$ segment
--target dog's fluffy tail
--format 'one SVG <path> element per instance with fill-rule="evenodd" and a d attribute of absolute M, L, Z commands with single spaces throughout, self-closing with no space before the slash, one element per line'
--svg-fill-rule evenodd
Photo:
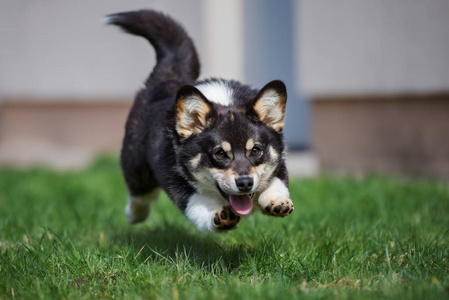
<path fill-rule="evenodd" d="M 104 20 L 106 24 L 113 24 L 119 26 L 128 33 L 143 37 L 151 43 L 156 52 L 157 63 L 145 84 L 149 90 L 153 90 L 153 87 L 164 81 L 173 80 L 184 82 L 191 82 L 198 78 L 200 70 L 200 66 L 198 56 L 193 42 L 181 25 L 166 15 L 152 10 L 141 10 L 114 14 L 106 16 Z"/>

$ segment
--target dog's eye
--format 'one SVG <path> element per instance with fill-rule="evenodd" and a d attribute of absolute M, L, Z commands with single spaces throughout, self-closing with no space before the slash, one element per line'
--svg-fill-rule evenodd
<path fill-rule="evenodd" d="M 221 148 L 217 150 L 214 155 L 215 155 L 216 158 L 220 160 L 226 158 L 226 152 L 222 149 Z"/>
<path fill-rule="evenodd" d="M 258 147 L 256 146 L 252 148 L 251 153 L 252 156 L 259 156 L 261 153 L 261 149 Z"/>

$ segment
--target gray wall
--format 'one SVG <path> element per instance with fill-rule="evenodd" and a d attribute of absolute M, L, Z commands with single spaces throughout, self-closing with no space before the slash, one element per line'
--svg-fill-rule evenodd
<path fill-rule="evenodd" d="M 299 75 L 298 85 L 307 95 L 328 94 L 383 94 L 413 92 L 417 93 L 449 90 L 449 0 L 347 0 L 343 1 L 325 0 L 301 0 L 297 10 L 300 16 L 296 26 L 301 35 L 297 41 L 301 49 L 296 69 Z"/>
<path fill-rule="evenodd" d="M 138 38 L 122 33 L 115 27 L 102 25 L 101 19 L 105 14 L 143 8 L 153 8 L 165 11 L 184 24 L 195 41 L 201 54 L 204 50 L 201 13 L 202 9 L 202 1 L 198 0 L 181 1 L 145 0 L 120 1 L 116 0 L 102 1 L 76 0 L 78 1 L 0 1 L 0 97 L 24 97 L 30 100 L 50 98 L 60 101 L 67 99 L 100 99 L 131 98 L 149 73 L 155 61 L 154 52 L 144 39 Z"/>

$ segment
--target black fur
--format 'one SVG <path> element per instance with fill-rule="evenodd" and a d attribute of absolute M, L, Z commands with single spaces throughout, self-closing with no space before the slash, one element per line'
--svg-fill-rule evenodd
<path fill-rule="evenodd" d="M 193 83 L 199 75 L 200 67 L 199 60 L 193 42 L 181 26 L 169 17 L 159 12 L 148 10 L 141 10 L 109 15 L 107 19 L 109 24 L 118 25 L 129 33 L 144 37 L 152 44 L 156 52 L 157 63 L 145 83 L 145 87 L 137 95 L 127 120 L 124 139 L 121 154 L 121 166 L 130 194 L 136 196 L 151 192 L 154 188 L 159 186 L 159 182 L 164 182 L 163 187 L 176 202 L 181 209 L 185 209 L 186 199 L 195 191 L 188 182 L 174 170 L 175 153 L 173 148 L 173 144 L 169 139 L 164 140 L 165 135 L 173 138 L 174 118 L 166 115 L 174 116 L 173 105 L 177 90 L 183 85 Z M 152 148 L 162 155 L 154 157 Z M 152 172 L 156 170 L 163 170 L 156 175 Z M 183 187 L 178 189 L 173 189 L 172 186 Z"/>

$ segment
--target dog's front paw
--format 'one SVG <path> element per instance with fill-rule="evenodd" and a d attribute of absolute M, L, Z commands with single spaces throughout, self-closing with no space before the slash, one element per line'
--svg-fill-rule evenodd
<path fill-rule="evenodd" d="M 235 228 L 237 224 L 238 224 L 240 220 L 240 216 L 236 215 L 233 211 L 230 206 L 226 206 L 216 211 L 213 220 L 213 224 L 216 229 L 220 231 L 223 230 L 227 230 Z"/>
<path fill-rule="evenodd" d="M 284 217 L 289 215 L 293 212 L 294 208 L 294 206 L 292 202 L 289 198 L 282 196 L 280 196 L 275 199 L 271 200 L 265 207 L 262 207 L 264 213 L 270 215 L 278 217 Z"/>

